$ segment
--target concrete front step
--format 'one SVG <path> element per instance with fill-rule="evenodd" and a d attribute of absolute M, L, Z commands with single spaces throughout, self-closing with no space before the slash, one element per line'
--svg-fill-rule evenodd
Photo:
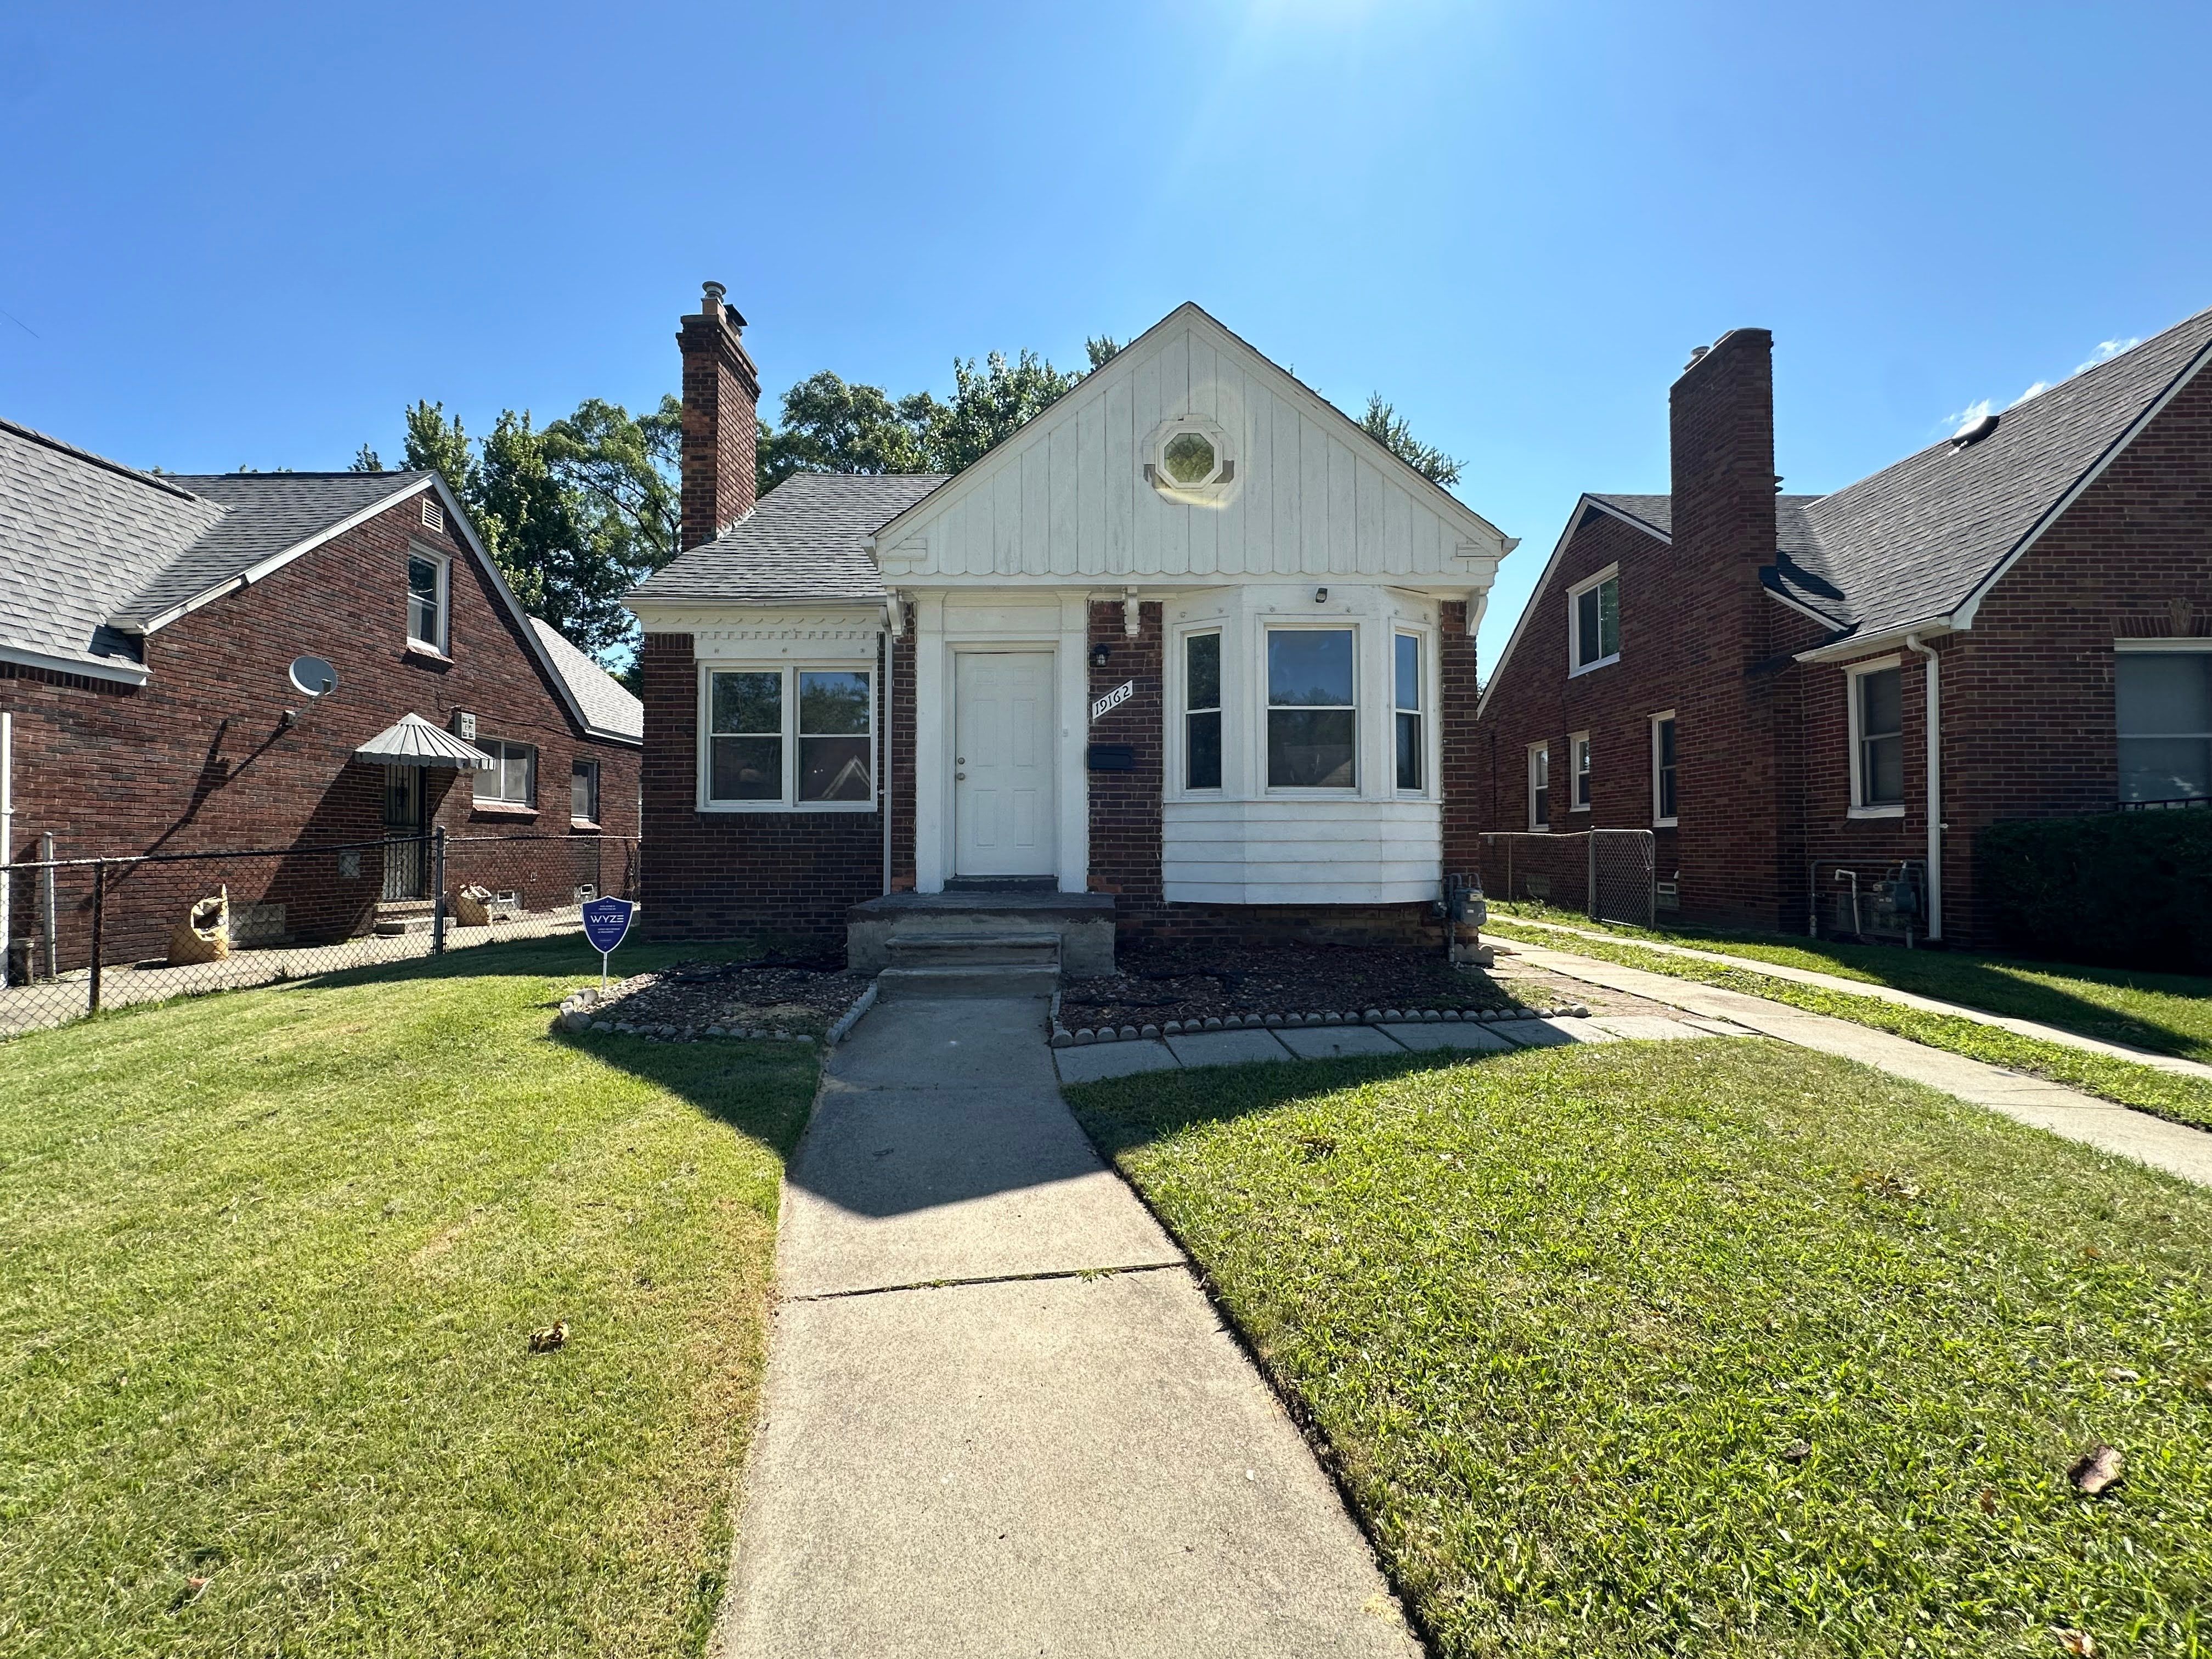
<path fill-rule="evenodd" d="M 379 937 L 393 937 L 433 931 L 434 901 L 426 898 L 416 900 L 386 900 L 379 902 L 374 913 L 373 933 Z"/>
<path fill-rule="evenodd" d="M 1036 929 L 994 931 L 959 930 L 895 932 L 887 943 L 889 963 L 894 968 L 934 968 L 1046 966 L 1057 972 L 1060 963 L 1060 940 L 1058 933 Z"/>
<path fill-rule="evenodd" d="M 888 967 L 875 978 L 878 1001 L 927 998 L 1048 997 L 1059 988 L 1059 969 L 1048 964 L 981 964 L 963 966 Z"/>

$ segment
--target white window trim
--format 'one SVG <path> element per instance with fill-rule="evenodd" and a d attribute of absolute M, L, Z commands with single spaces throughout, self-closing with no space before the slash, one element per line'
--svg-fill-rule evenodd
<path fill-rule="evenodd" d="M 472 780 L 471 805 L 473 811 L 535 815 L 539 810 L 538 796 L 542 784 L 540 775 L 542 749 L 535 744 L 486 734 L 473 740 L 480 748 L 488 744 L 499 744 L 501 749 L 500 776 L 504 777 L 505 750 L 511 748 L 526 750 L 530 757 L 530 799 L 518 802 L 497 796 L 486 798 L 477 795 Z M 473 775 L 482 777 L 482 770 Z"/>
<path fill-rule="evenodd" d="M 1650 772 L 1652 824 L 1654 828 L 1674 828 L 1678 826 L 1680 759 L 1680 743 L 1679 722 L 1674 709 L 1654 712 L 1649 718 L 1650 734 Z M 1662 817 L 1659 809 L 1662 796 L 1661 787 L 1662 765 L 1659 727 L 1662 721 L 1674 722 L 1676 734 L 1676 765 L 1677 815 Z"/>
<path fill-rule="evenodd" d="M 1389 656 L 1388 777 L 1394 799 L 1405 801 L 1437 800 L 1440 763 L 1437 736 L 1439 721 L 1440 672 L 1433 629 L 1397 621 L 1391 627 L 1392 643 Z M 1396 718 L 1400 712 L 1396 702 L 1395 640 L 1401 636 L 1414 639 L 1419 653 L 1420 708 L 1413 711 L 1420 721 L 1422 787 L 1417 789 L 1401 789 L 1396 783 Z"/>
<path fill-rule="evenodd" d="M 1613 653 L 1584 663 L 1577 660 L 1579 641 L 1577 613 L 1579 599 L 1583 594 L 1600 586 L 1607 580 L 1618 581 L 1619 568 L 1617 563 L 1607 567 L 1569 589 L 1567 596 L 1567 637 L 1570 678 L 1574 678 L 1619 662 L 1621 653 L 1617 643 Z"/>
<path fill-rule="evenodd" d="M 1260 794 L 1265 798 L 1326 800 L 1353 800 L 1366 797 L 1365 744 L 1362 740 L 1363 707 L 1361 680 L 1366 660 L 1363 647 L 1363 629 L 1359 619 L 1340 617 L 1296 621 L 1266 616 L 1259 619 L 1255 632 L 1257 659 L 1256 690 L 1259 710 L 1255 759 Z M 1352 659 L 1353 776 L 1349 786 L 1275 786 L 1268 779 L 1269 714 L 1275 706 L 1270 702 L 1267 673 L 1267 638 L 1275 631 L 1318 631 L 1348 632 L 1352 636 Z"/>
<path fill-rule="evenodd" d="M 441 551 L 410 542 L 405 553 L 408 562 L 420 558 L 434 563 L 437 569 L 437 630 L 441 637 L 435 641 L 422 639 L 412 631 L 412 588 L 403 580 L 407 607 L 407 643 L 410 647 L 441 656 L 450 655 L 451 624 L 451 557 Z"/>
<path fill-rule="evenodd" d="M 2212 652 L 2212 637 L 2191 636 L 2170 638 L 2137 638 L 2115 639 L 2113 647 L 2116 653 L 2171 654 L 2186 653 Z"/>
<path fill-rule="evenodd" d="M 2212 638 L 2191 636 L 2185 638 L 2115 640 L 2115 655 L 2194 655 L 2212 653 Z M 2197 732 L 2150 733 L 2129 733 L 2118 728 L 2116 717 L 2114 756 L 2117 763 L 2119 745 L 2122 742 L 2166 739 L 2197 742 L 2207 734 Z M 2195 799 L 2198 797 L 2186 797 L 2179 799 Z"/>
<path fill-rule="evenodd" d="M 1586 793 L 1583 786 L 1594 777 L 1594 764 L 1589 769 L 1583 768 L 1582 762 L 1591 756 L 1589 732 L 1585 731 L 1571 734 L 1568 744 L 1570 796 L 1570 811 L 1585 812 L 1592 811 L 1589 799 L 1577 799 L 1576 795 Z"/>
<path fill-rule="evenodd" d="M 1893 654 L 1849 665 L 1846 673 L 1846 695 L 1850 763 L 1850 803 L 1847 817 L 1856 821 L 1903 817 L 1906 811 L 1904 802 L 1865 805 L 1865 781 L 1863 775 L 1861 697 L 1859 682 L 1865 675 L 1901 667 L 1901 655 Z M 1903 741 L 1902 708 L 1900 703 L 1900 747 Z"/>
<path fill-rule="evenodd" d="M 600 823 L 599 812 L 605 808 L 601 795 L 605 775 L 596 758 L 586 757 L 572 757 L 572 776 L 570 822 L 572 825 L 598 828 Z M 574 781 L 576 771 L 580 767 L 590 767 L 592 774 L 592 792 L 595 811 L 591 817 L 580 817 L 574 811 Z"/>
<path fill-rule="evenodd" d="M 1527 806 L 1528 826 L 1531 832 L 1547 833 L 1552 830 L 1550 806 L 1553 783 L 1550 776 L 1548 741 L 1530 744 L 1528 748 L 1525 773 L 1527 787 Z M 1546 816 L 1542 821 L 1538 820 L 1536 814 L 1538 787 L 1536 774 L 1539 756 L 1543 757 L 1545 767 L 1545 781 L 1543 790 L 1546 804 Z"/>
<path fill-rule="evenodd" d="M 1234 773 L 1231 740 L 1231 665 L 1229 658 L 1231 626 L 1226 620 L 1216 619 L 1178 628 L 1173 636 L 1171 670 L 1172 694 L 1170 699 L 1174 713 L 1170 734 L 1173 771 L 1169 775 L 1167 797 L 1205 800 L 1225 799 L 1234 793 L 1229 786 Z M 1190 639 L 1211 634 L 1220 638 L 1218 708 L 1221 722 L 1221 781 L 1213 787 L 1193 787 L 1188 785 L 1188 718 L 1192 712 L 1188 702 L 1188 645 Z"/>
<path fill-rule="evenodd" d="M 702 813 L 807 812 L 870 813 L 878 811 L 882 787 L 878 702 L 882 695 L 878 664 L 872 659 L 821 659 L 757 662 L 718 659 L 699 662 L 696 693 L 696 740 L 695 745 L 695 809 Z M 868 678 L 870 797 L 861 801 L 799 801 L 796 799 L 799 744 L 797 677 L 805 672 L 858 673 Z M 780 799 L 770 800 L 719 800 L 712 799 L 712 676 L 718 672 L 777 673 L 782 681 L 782 787 Z"/>

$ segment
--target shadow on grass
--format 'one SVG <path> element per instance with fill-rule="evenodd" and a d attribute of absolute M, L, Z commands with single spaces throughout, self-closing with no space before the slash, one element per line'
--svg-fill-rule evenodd
<path fill-rule="evenodd" d="M 1205 1067 L 1170 1073 L 1153 1073 L 1068 1086 L 1062 1092 L 1081 1126 L 1109 1163 L 1122 1152 L 1196 1126 L 1267 1113 L 1313 1102 L 1348 1089 L 1386 1084 L 1411 1076 L 1462 1067 L 1488 1067 L 1511 1061 L 1518 1054 L 1556 1052 L 1542 1049 L 1507 1051 L 1440 1050 L 1402 1054 Z"/>

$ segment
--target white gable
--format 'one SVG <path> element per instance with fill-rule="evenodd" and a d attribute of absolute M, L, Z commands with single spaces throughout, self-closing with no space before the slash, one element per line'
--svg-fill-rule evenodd
<path fill-rule="evenodd" d="M 878 532 L 875 552 L 884 579 L 1003 586 L 1012 579 L 1192 583 L 1288 577 L 1379 577 L 1455 594 L 1486 591 L 1509 544 L 1491 524 L 1399 461 L 1350 420 L 1195 307 L 1186 303 L 990 454 Z M 1222 439 L 1233 475 L 1206 500 L 1172 499 L 1148 481 L 1145 468 L 1164 429 L 1181 416 L 1195 416 Z"/>

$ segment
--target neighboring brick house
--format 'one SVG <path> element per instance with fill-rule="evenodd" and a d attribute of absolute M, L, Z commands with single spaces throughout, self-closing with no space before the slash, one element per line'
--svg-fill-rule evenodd
<path fill-rule="evenodd" d="M 374 842 L 443 825 L 453 835 L 531 831 L 548 837 L 530 856 L 509 848 L 494 872 L 532 908 L 568 903 L 603 866 L 599 836 L 635 836 L 641 717 L 638 701 L 545 623 L 524 614 L 443 483 L 430 473 L 279 473 L 177 477 L 143 474 L 0 421 L 0 709 L 10 716 L 11 839 L 0 855 L 33 860 L 46 833 L 61 859 Z M 363 930 L 380 903 L 420 902 L 425 872 L 411 846 L 387 857 L 295 857 L 206 867 L 272 938 L 324 939 Z M 82 963 L 88 917 L 80 895 L 56 916 L 59 965 Z M 39 926 L 28 878 L 18 872 L 9 915 L 18 940 Z M 116 943 L 158 955 L 164 933 Z M 449 885 L 476 872 L 457 854 Z M 142 932 L 174 919 L 143 916 Z"/>
<path fill-rule="evenodd" d="M 1691 922 L 1987 940 L 1990 922 L 1976 887 L 1975 838 L 1994 821 L 2205 802 L 2212 793 L 2212 374 L 2209 311 L 1831 495 L 1778 495 L 1769 334 L 1739 329 L 1695 356 L 1671 391 L 1672 495 L 1583 495 L 1486 688 L 1475 725 L 1486 769 L 1485 828 L 1497 831 L 1652 828 L 1662 893 Z M 1572 857 L 1552 860 L 1562 902 L 1580 902 Z M 1519 869 L 1539 868 L 1545 845 L 1518 842 Z M 1486 867 L 1494 890 L 1504 867 L 1502 843 Z"/>
<path fill-rule="evenodd" d="M 700 313 L 683 319 L 684 553 L 629 597 L 645 629 L 644 926 L 662 939 L 767 933 L 824 944 L 846 937 L 852 907 L 885 900 L 947 915 L 978 890 L 1029 890 L 1032 906 L 1131 933 L 1435 939 L 1444 876 L 1472 868 L 1474 807 L 1462 719 L 1473 696 L 1474 625 L 1510 539 L 1195 306 L 1181 307 L 957 477 L 797 476 L 752 501 L 757 375 L 719 284 L 708 284 Z"/>

